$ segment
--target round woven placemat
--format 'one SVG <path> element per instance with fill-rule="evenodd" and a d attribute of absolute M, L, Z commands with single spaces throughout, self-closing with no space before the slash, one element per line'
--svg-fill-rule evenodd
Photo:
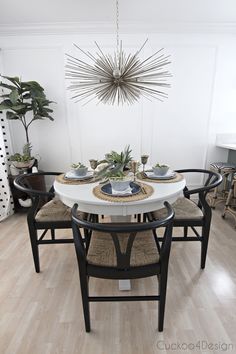
<path fill-rule="evenodd" d="M 141 190 L 138 194 L 126 196 L 116 196 L 108 195 L 104 194 L 101 190 L 101 186 L 99 185 L 93 188 L 93 193 L 97 198 L 108 201 L 115 202 L 131 202 L 145 199 L 152 195 L 154 191 L 153 187 L 149 185 L 142 183 L 137 183 L 141 186 Z"/>
<path fill-rule="evenodd" d="M 88 179 L 80 180 L 76 180 L 65 178 L 65 174 L 61 174 L 57 176 L 56 177 L 56 181 L 63 184 L 77 185 L 84 184 L 94 183 L 94 182 L 98 181 L 98 179 L 93 177 Z"/>
<path fill-rule="evenodd" d="M 140 180 L 146 180 L 147 182 L 162 183 L 173 183 L 181 181 L 184 177 L 180 174 L 176 172 L 176 177 L 169 179 L 156 179 L 148 178 L 145 174 L 144 172 L 141 172 L 137 174 L 137 178 Z"/>

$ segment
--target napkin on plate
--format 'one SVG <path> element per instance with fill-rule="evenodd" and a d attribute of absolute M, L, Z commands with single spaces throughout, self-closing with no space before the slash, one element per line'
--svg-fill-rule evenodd
<path fill-rule="evenodd" d="M 129 187 L 128 188 L 122 191 L 119 191 L 112 189 L 112 194 L 117 195 L 121 195 L 132 194 L 132 189 L 133 188 Z"/>

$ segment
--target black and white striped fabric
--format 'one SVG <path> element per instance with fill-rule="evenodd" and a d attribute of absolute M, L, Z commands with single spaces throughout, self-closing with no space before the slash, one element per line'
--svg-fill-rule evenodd
<path fill-rule="evenodd" d="M 9 141 L 8 132 L 5 119 L 2 114 L 2 112 L 0 112 L 0 221 L 4 220 L 6 218 L 12 214 L 13 214 L 14 210 L 14 204 L 9 185 L 8 179 L 7 162 L 9 155 Z"/>
<path fill-rule="evenodd" d="M 229 170 L 236 170 L 236 165 L 231 163 L 225 162 L 215 162 L 210 164 L 210 168 L 216 170 L 218 172 L 225 172 Z"/>

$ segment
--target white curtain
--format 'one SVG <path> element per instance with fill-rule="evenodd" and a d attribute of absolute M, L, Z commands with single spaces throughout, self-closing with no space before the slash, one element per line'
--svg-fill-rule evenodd
<path fill-rule="evenodd" d="M 8 172 L 7 159 L 9 156 L 9 136 L 6 122 L 4 117 L 0 111 L 0 222 L 12 214 L 13 214 L 14 205 L 12 196 L 8 181 Z"/>

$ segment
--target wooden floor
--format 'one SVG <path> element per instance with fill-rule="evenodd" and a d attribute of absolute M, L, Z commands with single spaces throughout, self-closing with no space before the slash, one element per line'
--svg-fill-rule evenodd
<path fill-rule="evenodd" d="M 231 220 L 222 221 L 219 211 L 214 211 L 209 249 L 206 269 L 202 272 L 199 268 L 200 260 L 200 243 L 173 243 L 171 252 L 164 333 L 157 332 L 157 321 L 158 307 L 156 302 L 110 303 L 91 303 L 91 322 L 92 330 L 90 334 L 85 333 L 82 311 L 78 272 L 73 244 L 48 246 L 42 245 L 40 251 L 42 272 L 38 275 L 34 272 L 25 215 L 17 214 L 0 223 L 0 354 L 7 354 L 110 354 L 193 353 L 219 353 L 223 351 L 236 354 L 236 231 Z M 91 280 L 91 294 L 118 294 L 117 281 Z M 157 289 L 156 279 L 154 277 L 143 280 L 132 281 L 132 294 L 154 294 Z"/>

